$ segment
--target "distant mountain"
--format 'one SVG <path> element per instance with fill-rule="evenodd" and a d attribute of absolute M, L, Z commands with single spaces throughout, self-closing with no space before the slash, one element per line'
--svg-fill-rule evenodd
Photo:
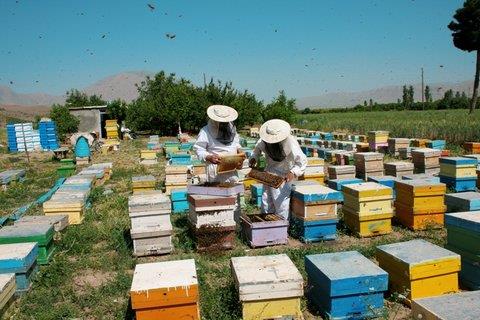
<path fill-rule="evenodd" d="M 396 102 L 397 100 L 402 98 L 402 86 L 387 86 L 370 90 L 355 92 L 337 92 L 324 94 L 316 96 L 297 98 L 297 107 L 303 109 L 307 107 L 314 108 L 323 108 L 346 107 L 353 106 L 367 102 L 371 99 L 375 102 L 381 103 Z M 473 81 L 463 81 L 465 82 L 453 83 L 441 83 L 429 84 L 432 94 L 434 100 L 442 98 L 445 92 L 450 89 L 461 92 L 463 91 L 470 95 L 473 89 Z M 415 94 L 414 97 L 416 101 L 421 101 L 421 83 L 413 85 Z"/>
<path fill-rule="evenodd" d="M 106 100 L 111 100 L 119 98 L 129 102 L 139 96 L 135 84 L 139 84 L 146 79 L 146 77 L 154 73 L 140 72 L 124 72 L 103 79 L 83 89 L 78 89 L 89 94 L 95 94 L 100 95 Z M 57 103 L 65 103 L 65 96 L 59 96 L 42 93 L 18 93 L 6 86 L 0 86 L 0 105 L 19 105 L 32 106 L 37 105 L 48 106 Z"/>

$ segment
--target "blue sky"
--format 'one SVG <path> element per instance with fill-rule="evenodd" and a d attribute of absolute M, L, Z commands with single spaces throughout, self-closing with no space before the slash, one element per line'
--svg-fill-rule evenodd
<path fill-rule="evenodd" d="M 96 1 L 0 0 L 0 20 L 2 24 L 0 36 L 0 84 L 9 86 L 19 92 L 43 92 L 60 95 L 70 88 L 83 88 L 104 77 L 120 72 L 138 70 L 153 72 L 164 70 L 189 79 L 198 84 L 203 83 L 203 72 L 209 78 L 232 81 L 236 87 L 250 90 L 263 99 L 269 100 L 283 88 L 289 96 L 302 97 L 337 91 L 356 91 L 390 85 L 420 82 L 420 68 L 424 66 L 426 82 L 452 82 L 473 79 L 474 69 L 474 54 L 463 52 L 453 47 L 448 25 L 454 12 L 464 2 L 459 0 L 393 0 L 373 1 L 351 0 L 317 0 L 207 1 L 108 0 Z M 176 34 L 175 39 L 167 39 L 165 33 Z M 151 4 L 156 8 L 152 11 L 146 4 Z"/>

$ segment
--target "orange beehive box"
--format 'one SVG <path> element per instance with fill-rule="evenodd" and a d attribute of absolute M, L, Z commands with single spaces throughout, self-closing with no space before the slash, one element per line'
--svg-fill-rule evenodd
<path fill-rule="evenodd" d="M 159 319 L 166 320 L 189 319 L 195 320 L 200 319 L 198 303 L 199 298 L 198 285 L 195 263 L 193 259 L 183 260 L 138 264 L 135 268 L 132 284 L 130 292 L 132 308 L 135 311 L 137 320 L 150 320 Z"/>
<path fill-rule="evenodd" d="M 475 154 L 480 153 L 480 142 L 465 142 L 464 144 L 464 148 L 468 153 L 472 153 Z"/>

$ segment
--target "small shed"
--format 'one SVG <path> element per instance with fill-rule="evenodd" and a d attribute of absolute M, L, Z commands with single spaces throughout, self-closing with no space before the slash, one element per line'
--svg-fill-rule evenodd
<path fill-rule="evenodd" d="M 106 138 L 105 123 L 109 118 L 106 105 L 101 106 L 93 106 L 73 107 L 69 107 L 70 113 L 79 119 L 80 121 L 78 129 L 79 132 L 95 132 L 99 133 L 99 138 Z"/>

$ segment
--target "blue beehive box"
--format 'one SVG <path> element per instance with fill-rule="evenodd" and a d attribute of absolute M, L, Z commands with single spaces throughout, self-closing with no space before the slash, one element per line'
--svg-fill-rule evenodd
<path fill-rule="evenodd" d="M 446 141 L 444 140 L 431 140 L 426 142 L 426 147 L 429 148 L 441 150 L 445 149 L 446 143 Z"/>
<path fill-rule="evenodd" d="M 445 195 L 445 203 L 447 206 L 447 212 L 452 212 L 473 211 L 480 210 L 480 193 L 471 191 L 469 192 L 453 193 Z"/>
<path fill-rule="evenodd" d="M 300 200 L 305 203 L 317 202 L 322 201 L 333 201 L 342 202 L 342 192 L 320 185 L 311 185 L 309 186 L 295 188 L 292 192 L 291 196 L 296 198 Z"/>
<path fill-rule="evenodd" d="M 308 157 L 312 156 L 309 150 L 308 146 L 303 145 L 302 147 L 301 145 L 301 149 L 304 154 Z"/>
<path fill-rule="evenodd" d="M 190 165 L 192 164 L 191 155 L 186 153 L 174 153 L 170 155 L 171 166 L 172 165 Z"/>
<path fill-rule="evenodd" d="M 187 190 L 185 189 L 173 189 L 170 196 L 171 198 L 172 208 L 172 212 L 175 213 L 183 213 L 188 211 L 189 209 L 189 205 L 187 199 Z"/>
<path fill-rule="evenodd" d="M 333 140 L 334 138 L 334 137 L 333 133 L 324 133 L 320 136 L 322 136 L 323 140 Z"/>
<path fill-rule="evenodd" d="M 38 269 L 36 261 L 37 261 L 38 251 L 38 244 L 34 242 L 22 243 L 6 244 L 0 245 L 0 273 L 15 273 L 16 281 L 16 289 L 17 293 L 26 292 L 30 287 L 31 281 Z"/>
<path fill-rule="evenodd" d="M 474 191 L 476 190 L 476 184 L 477 178 L 475 177 L 457 178 L 453 178 L 444 176 L 440 176 L 440 182 L 446 184 L 448 188 L 452 188 L 455 192 Z"/>
<path fill-rule="evenodd" d="M 251 200 L 257 207 L 261 207 L 262 198 L 263 190 L 263 184 L 253 184 L 251 187 Z"/>
<path fill-rule="evenodd" d="M 383 294 L 388 288 L 388 274 L 374 263 L 356 251 L 310 255 L 305 256 L 305 267 L 308 277 L 308 298 L 330 319 L 361 319 L 378 316 L 382 313 L 384 306 Z"/>
<path fill-rule="evenodd" d="M 311 221 L 301 219 L 294 216 L 293 215 L 291 223 L 291 234 L 295 237 L 306 243 L 322 241 L 331 240 L 336 240 L 336 235 L 338 219 L 315 220 Z"/>
<path fill-rule="evenodd" d="M 364 182 L 365 181 L 357 178 L 352 178 L 350 179 L 337 179 L 329 180 L 328 183 L 328 187 L 341 192 L 344 185 L 360 183 Z M 341 193 L 342 195 L 341 200 L 343 203 L 343 193 Z"/>

